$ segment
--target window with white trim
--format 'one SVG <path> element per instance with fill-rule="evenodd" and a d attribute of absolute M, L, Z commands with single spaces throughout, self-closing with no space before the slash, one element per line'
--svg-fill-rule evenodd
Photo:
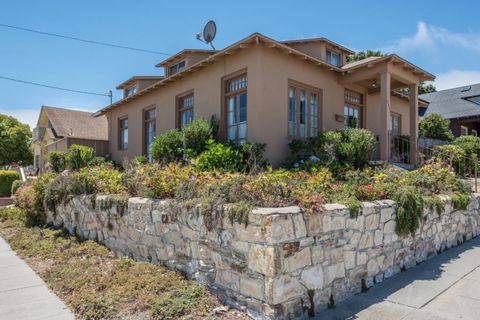
<path fill-rule="evenodd" d="M 225 88 L 227 123 L 227 140 L 239 145 L 247 142 L 247 87 L 248 83 L 246 73 L 234 78 L 226 80 Z"/>
<path fill-rule="evenodd" d="M 468 128 L 464 126 L 460 126 L 460 131 L 462 136 L 464 136 L 468 135 Z"/>
<path fill-rule="evenodd" d="M 295 84 L 290 84 L 289 88 L 288 107 L 289 105 L 288 122 L 288 136 L 295 138 L 303 138 L 314 137 L 318 136 L 320 115 L 319 106 L 319 98 L 320 96 L 319 91 L 314 90 Z"/>

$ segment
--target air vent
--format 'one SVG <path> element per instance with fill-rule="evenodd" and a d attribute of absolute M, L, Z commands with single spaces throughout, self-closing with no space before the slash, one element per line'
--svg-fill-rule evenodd
<path fill-rule="evenodd" d="M 462 87 L 461 92 L 465 92 L 470 91 L 472 87 L 470 86 L 468 86 L 463 88 Z"/>

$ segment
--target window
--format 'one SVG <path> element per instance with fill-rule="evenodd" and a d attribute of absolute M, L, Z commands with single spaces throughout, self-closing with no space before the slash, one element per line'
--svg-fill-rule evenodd
<path fill-rule="evenodd" d="M 327 50 L 327 62 L 333 65 L 338 67 L 341 66 L 341 56 L 339 53 L 333 52 L 329 50 Z"/>
<path fill-rule="evenodd" d="M 181 71 L 185 69 L 185 61 L 182 61 L 174 65 L 170 66 L 169 70 L 169 74 L 170 76 Z"/>
<path fill-rule="evenodd" d="M 290 84 L 289 89 L 289 97 L 288 101 L 289 109 L 288 136 L 295 137 L 304 138 L 317 136 L 319 125 L 319 90 L 309 89 L 309 88 L 294 84 Z"/>
<path fill-rule="evenodd" d="M 226 80 L 225 86 L 227 126 L 227 139 L 238 145 L 247 142 L 247 75 L 244 74 L 232 79 Z"/>
<path fill-rule="evenodd" d="M 471 133 L 473 136 L 477 136 L 478 134 L 477 135 L 477 130 L 473 129 L 472 128 Z"/>
<path fill-rule="evenodd" d="M 128 118 L 123 118 L 119 119 L 119 150 L 127 150 L 128 148 Z"/>
<path fill-rule="evenodd" d="M 464 126 L 460 126 L 461 135 L 464 136 L 468 135 L 468 128 Z"/>
<path fill-rule="evenodd" d="M 361 128 L 362 126 L 363 97 L 363 95 L 357 92 L 349 90 L 345 90 L 344 101 L 345 99 L 344 114 L 344 126 L 352 128 Z"/>
<path fill-rule="evenodd" d="M 389 130 L 393 136 L 399 136 L 401 133 L 401 115 L 397 113 L 391 112 L 390 119 Z"/>
<path fill-rule="evenodd" d="M 144 152 L 147 156 L 148 162 L 153 160 L 151 148 L 156 134 L 156 111 L 155 107 L 149 109 L 144 111 Z"/>
<path fill-rule="evenodd" d="M 480 96 L 476 96 L 467 98 L 465 98 L 469 101 L 474 103 L 478 105 L 480 105 Z"/>
<path fill-rule="evenodd" d="M 189 94 L 182 97 L 178 98 L 177 107 L 177 127 L 180 128 L 184 127 L 184 126 L 193 121 L 194 117 L 194 96 L 193 94 Z"/>
<path fill-rule="evenodd" d="M 125 98 L 133 95 L 137 92 L 137 86 L 132 86 L 130 87 L 125 89 L 124 94 L 124 96 Z"/>

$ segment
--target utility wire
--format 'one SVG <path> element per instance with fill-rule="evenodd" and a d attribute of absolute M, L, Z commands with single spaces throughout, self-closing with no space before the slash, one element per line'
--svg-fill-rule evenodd
<path fill-rule="evenodd" d="M 0 79 L 7 80 L 20 83 L 26 84 L 43 87 L 53 89 L 71 92 L 89 95 L 103 96 L 107 97 L 111 97 L 111 93 L 106 94 L 104 93 L 100 93 L 85 91 L 66 88 L 59 87 L 40 83 L 29 81 L 12 78 L 3 76 L 0 75 Z"/>
<path fill-rule="evenodd" d="M 79 38 L 71 36 L 64 35 L 53 33 L 36 30 L 27 28 L 21 27 L 5 24 L 0 23 L 0 27 L 14 29 L 34 33 L 55 37 L 61 38 L 78 41 L 92 44 L 106 46 L 123 49 L 160 55 L 170 56 L 171 54 L 163 52 L 156 51 L 126 46 L 109 43 L 91 40 Z"/>

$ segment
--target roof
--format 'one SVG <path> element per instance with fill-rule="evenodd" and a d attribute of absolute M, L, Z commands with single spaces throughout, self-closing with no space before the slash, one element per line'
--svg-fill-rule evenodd
<path fill-rule="evenodd" d="M 375 61 L 378 60 L 382 58 L 382 56 L 371 56 L 364 59 L 348 63 L 342 66 L 342 69 L 347 69 L 352 68 L 363 65 L 367 63 L 377 62 Z"/>
<path fill-rule="evenodd" d="M 332 41 L 326 38 L 320 37 L 322 38 L 315 38 L 299 39 L 291 40 L 281 41 L 281 43 L 289 45 L 292 44 L 301 43 L 324 42 L 330 45 L 348 53 L 348 54 L 352 54 L 356 53 L 352 50 L 346 47 Z"/>
<path fill-rule="evenodd" d="M 185 49 L 164 60 L 157 64 L 155 67 L 162 67 L 180 58 L 189 53 L 208 53 L 213 54 L 219 51 L 215 50 L 195 49 Z"/>
<path fill-rule="evenodd" d="M 351 63 L 342 66 L 343 71 L 349 71 L 366 66 L 370 66 L 370 65 L 385 61 L 393 61 L 404 64 L 404 68 L 411 70 L 414 74 L 421 75 L 421 81 L 432 81 L 436 78 L 434 75 L 406 60 L 396 54 L 389 54 L 384 56 L 378 57 L 370 57 Z"/>
<path fill-rule="evenodd" d="M 116 89 L 123 89 L 131 85 L 137 81 L 138 80 L 160 80 L 164 78 L 163 76 L 134 76 L 130 78 L 117 86 Z"/>
<path fill-rule="evenodd" d="M 42 110 L 45 114 L 50 122 L 55 132 L 56 136 L 61 137 L 69 137 L 81 139 L 94 140 L 108 141 L 108 124 L 106 116 L 95 117 L 89 112 L 80 111 L 48 106 L 42 106 Z"/>
<path fill-rule="evenodd" d="M 480 96 L 480 83 L 461 87 L 443 90 L 436 92 L 423 94 L 419 96 L 430 103 L 426 111 L 425 115 L 436 113 L 442 115 L 445 119 L 463 118 L 467 117 L 480 116 L 480 105 L 479 105 L 466 99 L 475 96 Z"/>
<path fill-rule="evenodd" d="M 338 72 L 342 72 L 342 69 L 317 58 L 311 56 L 282 43 L 265 36 L 259 33 L 253 33 L 253 34 L 229 46 L 222 50 L 217 51 L 208 57 L 190 66 L 183 70 L 161 80 L 141 90 L 135 94 L 127 97 L 103 108 L 95 113 L 94 116 L 99 116 L 111 109 L 129 102 L 159 88 L 183 78 L 187 75 L 195 72 L 217 61 L 221 57 L 230 55 L 241 50 L 249 48 L 251 43 L 258 43 L 262 42 L 267 44 L 271 48 L 277 48 L 289 53 L 289 55 L 314 64 L 319 67 L 325 68 L 328 70 Z"/>
<path fill-rule="evenodd" d="M 373 62 L 365 59 L 354 65 L 351 64 L 347 69 L 331 65 L 327 62 L 298 50 L 286 44 L 292 42 L 280 42 L 258 33 L 253 34 L 229 46 L 222 50 L 216 51 L 211 55 L 204 59 L 188 67 L 181 71 L 167 77 L 141 90 L 134 94 L 105 107 L 95 113 L 94 116 L 99 116 L 116 107 L 125 104 L 171 83 L 181 79 L 216 62 L 220 58 L 234 54 L 241 50 L 250 48 L 254 44 L 264 43 L 266 47 L 281 50 L 290 56 L 311 64 L 319 68 L 330 71 L 345 74 L 351 70 L 365 66 Z M 413 72 L 422 76 L 422 80 L 433 80 L 435 76 L 394 54 L 376 59 L 373 63 L 392 60 L 402 63 Z M 299 40 L 297 41 L 319 41 L 324 38 Z M 183 51 L 176 55 L 182 54 Z M 169 60 L 170 58 L 161 63 Z"/>

